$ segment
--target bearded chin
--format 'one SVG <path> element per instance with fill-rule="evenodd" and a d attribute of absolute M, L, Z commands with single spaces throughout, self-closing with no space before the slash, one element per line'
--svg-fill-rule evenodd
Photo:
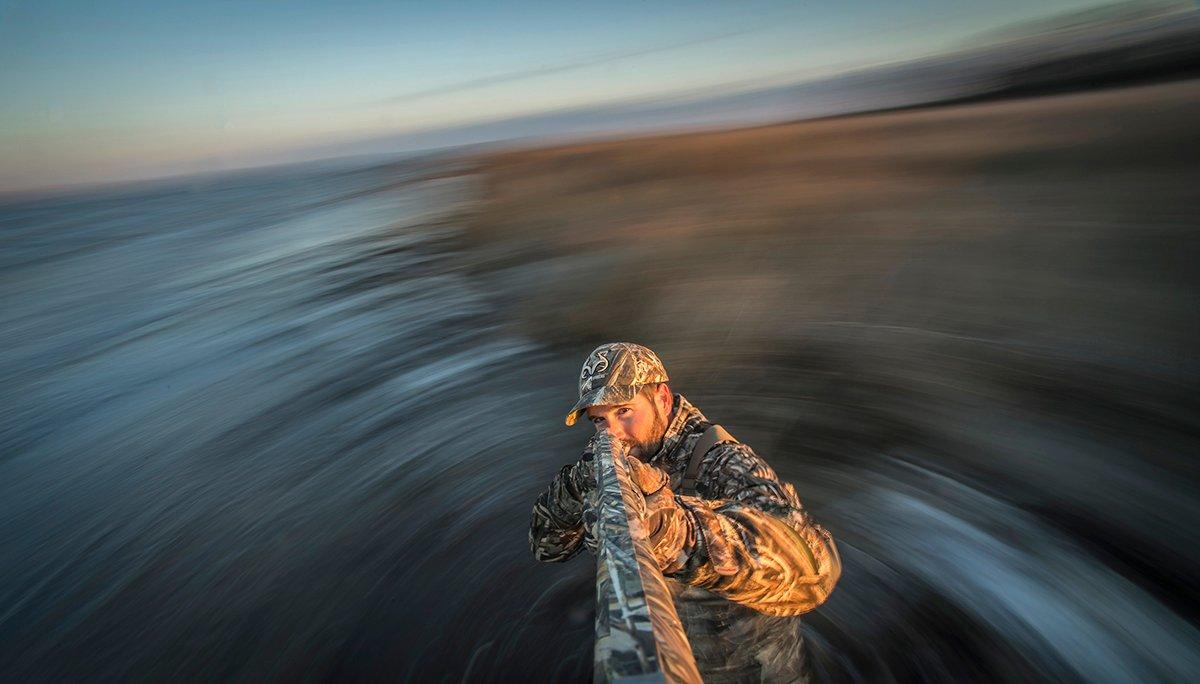
<path fill-rule="evenodd" d="M 666 420 L 661 412 L 655 404 L 654 409 L 655 416 L 650 432 L 652 441 L 640 442 L 636 442 L 634 445 L 636 453 L 632 454 L 645 463 L 661 448 L 666 427 Z"/>

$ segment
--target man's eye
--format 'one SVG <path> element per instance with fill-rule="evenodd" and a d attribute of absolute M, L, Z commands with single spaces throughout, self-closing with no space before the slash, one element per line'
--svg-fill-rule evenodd
<path fill-rule="evenodd" d="M 623 408 L 618 410 L 618 415 L 626 415 L 631 412 L 631 408 Z"/>

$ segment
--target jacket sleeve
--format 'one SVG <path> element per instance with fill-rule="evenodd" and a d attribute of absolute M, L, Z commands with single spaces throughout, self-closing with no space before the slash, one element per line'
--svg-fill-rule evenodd
<path fill-rule="evenodd" d="M 585 535 L 583 516 L 584 501 L 587 494 L 595 485 L 593 453 L 593 442 L 589 441 L 588 445 L 580 459 L 576 463 L 563 466 L 545 491 L 538 496 L 533 508 L 529 534 L 529 543 L 536 559 L 543 562 L 563 562 L 574 556 L 582 548 Z"/>
<path fill-rule="evenodd" d="M 746 445 L 726 442 L 713 447 L 702 461 L 696 488 L 701 497 L 677 496 L 677 502 L 690 513 L 692 530 L 685 568 L 668 576 L 701 587 L 763 613 L 779 616 L 794 616 L 813 610 L 827 599 L 841 574 L 841 560 L 831 535 L 806 514 L 792 485 L 780 482 L 772 468 Z M 722 573 L 718 573 L 709 552 L 718 534 L 732 553 L 732 565 L 726 556 Z"/>

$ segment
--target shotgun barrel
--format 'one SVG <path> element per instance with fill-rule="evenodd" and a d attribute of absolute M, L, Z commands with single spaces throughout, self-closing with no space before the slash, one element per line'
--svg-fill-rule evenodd
<path fill-rule="evenodd" d="M 666 582 L 652 554 L 642 520 L 638 513 L 641 493 L 633 482 L 626 459 L 630 457 L 624 445 L 602 432 L 595 442 L 596 501 L 597 581 L 596 627 L 594 681 L 599 682 L 643 682 L 700 683 L 701 679 Z"/>

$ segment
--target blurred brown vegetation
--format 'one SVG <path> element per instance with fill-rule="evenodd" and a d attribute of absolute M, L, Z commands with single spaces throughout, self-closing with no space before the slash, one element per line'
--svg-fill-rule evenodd
<path fill-rule="evenodd" d="M 1192 277 L 1189 256 L 1168 244 L 1195 217 L 1200 85 L 1183 83 L 1024 100 L 919 109 L 733 130 L 590 143 L 495 154 L 475 160 L 486 194 L 468 232 L 473 270 L 493 282 L 521 331 L 545 342 L 582 347 L 601 339 L 633 337 L 651 344 L 687 340 L 775 346 L 813 335 L 812 324 L 896 326 L 1018 343 L 1058 345 L 1070 339 L 1141 342 L 1145 335 L 1171 337 L 1154 343 L 1178 346 Z"/>

